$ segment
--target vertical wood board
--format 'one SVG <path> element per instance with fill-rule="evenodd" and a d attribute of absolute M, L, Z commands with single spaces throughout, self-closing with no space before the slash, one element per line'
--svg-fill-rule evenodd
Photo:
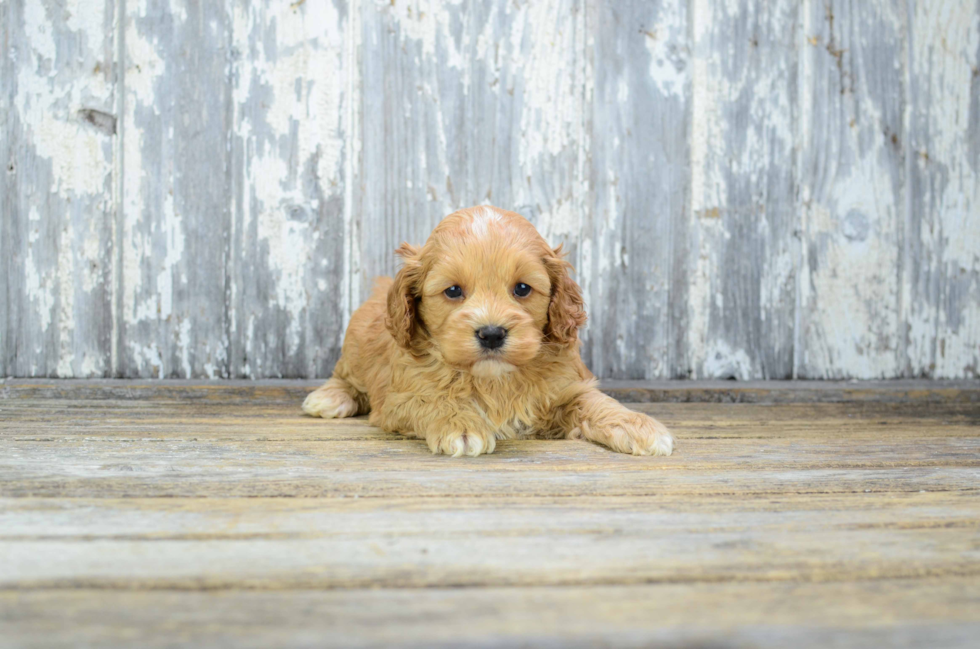
<path fill-rule="evenodd" d="M 797 369 L 800 378 L 879 378 L 901 376 L 904 333 L 901 326 L 901 273 L 905 203 L 904 147 L 906 23 L 903 3 L 890 0 L 876 3 L 815 2 L 810 5 L 804 28 L 804 67 L 806 80 L 801 97 L 801 155 L 800 182 L 803 243 L 800 286 L 801 317 L 799 335 L 802 347 Z"/>
<path fill-rule="evenodd" d="M 346 323 L 376 277 L 397 271 L 393 249 L 403 241 L 422 243 L 438 220 L 460 207 L 490 203 L 525 214 L 552 244 L 565 244 L 591 317 L 582 334 L 584 359 L 602 378 L 977 378 L 980 366 L 980 4 L 977 0 L 748 2 L 715 0 L 483 2 L 325 0 L 198 3 L 110 0 L 92 3 L 7 0 L 0 13 L 0 376 L 307 377 L 328 375 L 339 354 Z"/>
<path fill-rule="evenodd" d="M 353 294 L 365 297 L 374 276 L 392 274 L 398 267 L 392 250 L 403 241 L 422 243 L 437 222 L 456 209 L 488 203 L 515 210 L 529 218 L 552 244 L 569 242 L 572 261 L 576 262 L 581 218 L 587 209 L 582 155 L 586 83 L 583 56 L 584 7 L 578 0 L 553 0 L 539 3 L 469 2 L 448 5 L 440 2 L 360 3 L 360 125 L 362 137 L 356 186 L 361 284 Z"/>
<path fill-rule="evenodd" d="M 788 378 L 792 375 L 795 305 L 795 231 L 798 220 L 795 208 L 794 167 L 797 67 L 796 36 L 800 4 L 790 0 L 768 3 L 695 0 L 692 5 L 694 39 L 691 156 L 691 210 L 686 214 L 692 242 L 688 260 L 687 365 L 694 377 L 747 380 L 751 378 Z"/>
<path fill-rule="evenodd" d="M 345 151 L 347 96 L 345 80 L 350 63 L 345 46 L 347 2 L 309 2 L 295 5 L 233 2 L 232 80 L 234 121 L 231 148 L 233 210 L 230 228 L 229 283 L 227 289 L 230 351 L 229 372 L 234 377 L 299 376 L 327 376 L 339 356 L 343 330 L 345 218 Z"/>
<path fill-rule="evenodd" d="M 685 372 L 682 334 L 689 315 L 679 306 L 686 300 L 686 233 L 681 226 L 688 208 L 689 176 L 688 119 L 690 104 L 690 48 L 687 3 L 668 0 L 663 2 L 596 3 L 591 35 L 595 82 L 592 106 L 591 181 L 594 194 L 591 228 L 583 232 L 582 244 L 590 321 L 586 360 L 598 376 L 629 379 Z"/>
<path fill-rule="evenodd" d="M 905 272 L 907 293 L 904 325 L 908 333 L 907 373 L 914 376 L 980 378 L 980 2 L 946 0 L 914 3 L 910 10 L 910 92 L 909 143 L 907 147 L 909 186 Z"/>
<path fill-rule="evenodd" d="M 12 0 L 0 6 L 3 60 L 0 110 L 3 114 L 0 185 L 0 250 L 5 292 L 0 314 L 3 318 L 0 369 L 4 374 L 28 376 L 97 377 L 108 373 L 111 320 L 108 316 L 110 264 L 106 252 L 111 238 L 113 161 L 112 146 L 116 126 L 113 114 L 113 2 L 62 6 Z"/>
<path fill-rule="evenodd" d="M 232 130 L 232 108 L 229 69 L 231 61 L 231 14 L 223 4 L 207 3 L 171 6 L 169 2 L 127 3 L 123 23 L 124 62 L 123 167 L 121 258 L 117 321 L 118 374 L 137 377 L 227 377 L 229 325 L 226 303 L 231 201 L 230 141 Z"/>

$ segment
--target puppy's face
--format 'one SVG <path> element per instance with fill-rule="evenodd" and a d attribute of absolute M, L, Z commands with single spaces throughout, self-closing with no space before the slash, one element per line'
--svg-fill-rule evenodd
<path fill-rule="evenodd" d="M 429 252 L 429 269 L 422 283 L 419 315 L 435 345 L 447 363 L 456 367 L 469 369 L 476 375 L 496 375 L 527 363 L 538 354 L 547 322 L 552 286 L 546 267 L 534 247 L 511 228 L 502 227 L 495 212 L 480 209 L 469 227 L 441 234 Z"/>
<path fill-rule="evenodd" d="M 398 250 L 406 262 L 390 291 L 388 327 L 402 346 L 410 348 L 425 344 L 434 345 L 446 363 L 479 376 L 501 376 L 535 359 L 545 343 L 560 345 L 572 343 L 585 317 L 580 292 L 567 273 L 569 265 L 560 258 L 560 251 L 552 250 L 524 217 L 488 206 L 459 211 L 441 221 L 421 250 L 404 245 Z"/>

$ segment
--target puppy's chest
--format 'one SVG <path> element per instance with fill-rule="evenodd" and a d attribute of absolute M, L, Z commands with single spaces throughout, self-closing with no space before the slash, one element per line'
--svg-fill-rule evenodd
<path fill-rule="evenodd" d="M 538 432 L 534 422 L 526 422 L 517 417 L 492 425 L 496 437 L 499 439 L 519 439 L 532 437 Z"/>
<path fill-rule="evenodd" d="M 524 395 L 492 393 L 474 395 L 473 404 L 484 419 L 488 428 L 494 432 L 498 439 L 509 439 L 531 437 L 541 433 L 546 427 L 546 409 L 539 401 Z"/>

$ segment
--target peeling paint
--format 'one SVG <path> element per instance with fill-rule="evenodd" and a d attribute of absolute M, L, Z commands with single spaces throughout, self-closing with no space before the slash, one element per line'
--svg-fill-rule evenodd
<path fill-rule="evenodd" d="M 521 211 L 554 244 L 565 243 L 589 308 L 583 354 L 602 377 L 782 378 L 977 377 L 980 364 L 980 130 L 977 70 L 980 65 L 980 6 L 948 0 L 902 6 L 887 2 L 682 0 L 379 3 L 350 0 L 295 3 L 86 3 L 70 0 L 58 8 L 40 2 L 10 3 L 2 102 L 0 263 L 11 300 L 0 305 L 0 374 L 51 376 L 253 377 L 325 375 L 338 356 L 344 328 L 376 275 L 394 272 L 392 249 L 403 240 L 421 242 L 440 218 L 459 207 L 488 203 Z"/>
<path fill-rule="evenodd" d="M 793 166 L 793 90 L 797 77 L 794 31 L 797 27 L 799 4 L 791 1 L 769 3 L 696 1 L 692 4 L 693 34 L 692 86 L 691 177 L 691 211 L 686 224 L 689 234 L 692 272 L 687 283 L 687 365 L 693 378 L 712 378 L 719 370 L 717 354 L 728 360 L 742 354 L 753 363 L 738 363 L 738 370 L 756 378 L 788 378 L 793 368 L 795 265 L 792 250 L 796 220 Z"/>
<path fill-rule="evenodd" d="M 976 72 L 980 64 L 980 10 L 974 5 L 949 0 L 915 4 L 909 12 L 911 43 L 910 95 L 914 101 L 908 116 L 910 151 L 907 166 L 910 188 L 907 223 L 910 258 L 906 266 L 906 318 L 908 322 L 908 361 L 910 373 L 919 376 L 976 378 L 980 373 L 980 297 L 980 171 L 976 152 L 980 150 L 980 138 Z"/>
<path fill-rule="evenodd" d="M 752 362 L 745 350 L 733 350 L 723 341 L 716 341 L 709 344 L 705 354 L 705 358 L 701 374 L 703 379 L 732 379 L 744 381 L 751 380 L 759 374 L 758 369 L 754 367 Z"/>
<path fill-rule="evenodd" d="M 72 13 L 74 6 L 55 9 L 36 2 L 9 4 L 3 13 L 5 39 L 0 127 L 4 168 L 0 183 L 0 276 L 7 285 L 5 303 L 0 309 L 0 326 L 6 330 L 0 337 L 0 373 L 21 376 L 102 376 L 107 359 L 104 309 L 109 293 L 99 264 L 106 242 L 105 216 L 112 211 L 112 201 L 105 196 L 111 189 L 111 133 L 91 126 L 86 114 L 110 115 L 113 88 L 110 76 L 103 67 L 108 42 L 104 27 L 106 4 L 94 3 L 83 18 Z"/>
<path fill-rule="evenodd" d="M 59 291 L 59 304 L 57 325 L 59 337 L 59 348 L 58 363 L 56 373 L 58 377 L 74 377 L 73 365 L 76 360 L 73 345 L 73 338 L 75 331 L 74 269 L 73 249 L 72 245 L 74 240 L 71 221 L 68 221 L 62 232 L 58 255 L 57 272 Z"/>
<path fill-rule="evenodd" d="M 656 23 L 649 27 L 641 25 L 638 31 L 649 53 L 649 77 L 663 96 L 683 99 L 688 77 L 686 71 L 689 55 L 689 48 L 686 44 L 687 17 L 685 13 L 687 2 L 664 2 Z"/>

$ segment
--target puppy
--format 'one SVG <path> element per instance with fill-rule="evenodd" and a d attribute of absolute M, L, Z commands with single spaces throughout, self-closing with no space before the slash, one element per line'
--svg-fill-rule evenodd
<path fill-rule="evenodd" d="M 312 417 L 335 418 L 370 413 L 369 423 L 388 431 L 424 439 L 432 452 L 458 457 L 493 453 L 497 439 L 528 438 L 584 438 L 623 453 L 638 455 L 671 455 L 673 438 L 664 425 L 649 416 L 629 410 L 597 389 L 595 379 L 581 360 L 577 330 L 586 320 L 580 289 L 569 276 L 571 265 L 562 258 L 561 246 L 553 250 L 525 218 L 494 207 L 476 207 L 458 211 L 444 218 L 421 248 L 404 243 L 395 251 L 405 262 L 395 278 L 380 278 L 371 296 L 352 316 L 332 378 L 306 398 L 302 409 Z"/>

